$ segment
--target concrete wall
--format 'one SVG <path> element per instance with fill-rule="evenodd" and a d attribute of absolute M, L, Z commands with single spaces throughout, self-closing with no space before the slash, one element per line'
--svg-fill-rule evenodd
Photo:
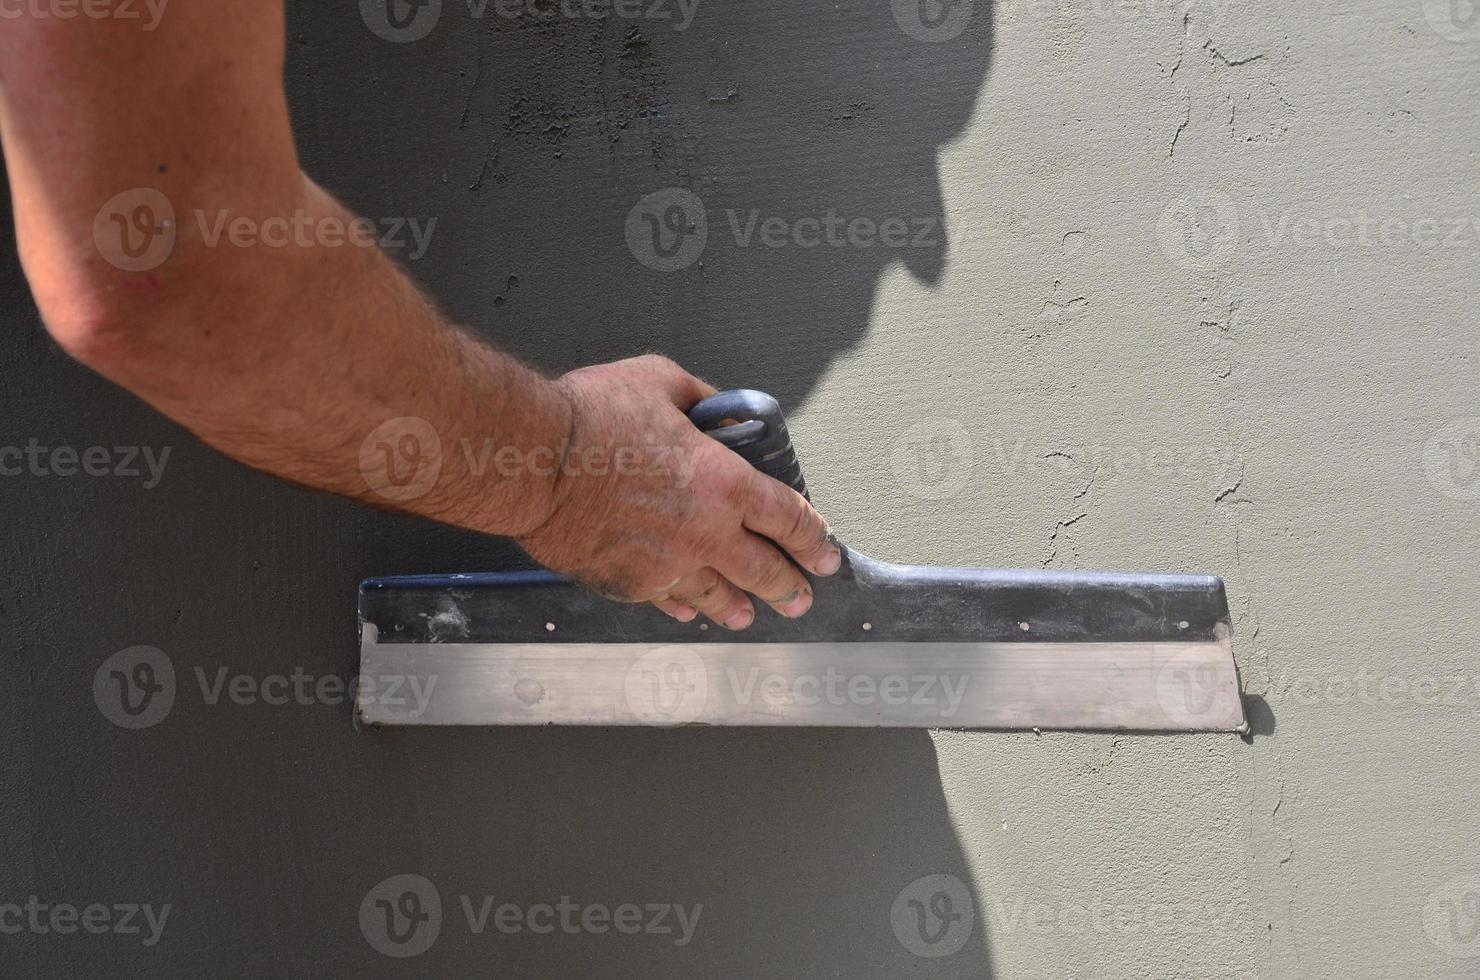
<path fill-rule="evenodd" d="M 1147 0 L 965 0 L 932 28 L 911 3 L 638 5 L 636 18 L 510 16 L 445 0 L 400 31 L 370 1 L 291 10 L 289 87 L 306 169 L 369 217 L 437 219 L 428 247 L 406 265 L 451 314 L 551 370 L 659 348 L 720 384 L 767 387 L 784 399 L 815 497 L 844 540 L 880 557 L 960 564 L 1216 571 L 1228 578 L 1238 657 L 1258 729 L 1252 738 L 851 731 L 353 731 L 346 704 L 281 705 L 202 692 L 222 675 L 348 677 L 356 671 L 354 587 L 367 574 L 512 567 L 520 556 L 495 543 L 293 489 L 224 461 L 57 352 L 43 334 L 12 255 L 0 260 L 7 356 L 0 445 L 91 446 L 170 450 L 160 476 L 5 476 L 6 558 L 0 576 L 0 903 L 171 905 L 162 933 L 71 933 L 30 926 L 0 939 L 0 975 L 210 976 L 1469 977 L 1480 968 L 1477 547 L 1480 543 L 1480 419 L 1476 419 L 1480 25 L 1463 0 L 1298 4 Z M 461 902 L 703 905 L 692 933 L 475 933 Z M 437 940 L 416 960 L 381 956 L 359 924 L 360 905 L 396 874 L 422 875 L 443 903 Z M 162 650 L 177 676 L 169 714 L 136 731 L 111 723 L 93 681 L 110 655 L 141 644 Z M 665 260 L 641 232 L 673 205 L 706 228 Z M 909 898 L 961 918 L 927 922 L 928 945 L 909 915 Z"/>

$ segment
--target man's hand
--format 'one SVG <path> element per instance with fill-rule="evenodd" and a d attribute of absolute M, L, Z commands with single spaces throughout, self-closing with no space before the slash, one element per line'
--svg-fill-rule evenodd
<path fill-rule="evenodd" d="M 535 558 L 609 594 L 653 602 L 681 620 L 701 611 L 732 629 L 752 621 L 749 589 L 786 615 L 801 615 L 812 601 L 806 580 L 777 546 L 814 573 L 828 574 L 840 563 L 821 519 L 802 498 L 697 431 L 682 412 L 712 390 L 661 357 L 641 358 L 549 380 L 449 323 L 379 249 L 336 235 L 265 241 L 268 228 L 345 229 L 356 218 L 300 172 L 281 84 L 284 39 L 282 0 L 216 0 L 172 7 L 153 32 L 138 31 L 127 21 L 22 16 L 0 22 L 0 126 L 23 265 L 46 326 L 64 349 L 232 458 L 297 483 L 520 541 Z M 134 232 L 172 229 L 170 248 L 145 264 L 126 261 Z M 239 241 L 209 232 L 239 224 L 265 233 Z M 166 204 L 176 220 L 164 222 L 139 200 Z M 590 467 L 591 451 L 607 454 L 607 467 Z M 501 468 L 500 453 L 525 463 Z M 475 450 L 492 449 L 493 466 Z"/>
<path fill-rule="evenodd" d="M 570 372 L 556 383 L 572 404 L 573 433 L 557 478 L 549 519 L 518 540 L 542 564 L 569 573 L 603 594 L 626 599 L 649 600 L 673 617 L 687 622 L 700 612 L 729 629 L 743 629 L 755 619 L 746 591 L 755 594 L 784 616 L 800 616 L 812 605 L 812 590 L 805 577 L 780 549 L 813 574 L 828 575 L 839 569 L 840 553 L 820 516 L 799 493 L 756 471 L 736 454 L 696 430 L 684 413 L 715 390 L 664 357 L 649 356 Z"/>

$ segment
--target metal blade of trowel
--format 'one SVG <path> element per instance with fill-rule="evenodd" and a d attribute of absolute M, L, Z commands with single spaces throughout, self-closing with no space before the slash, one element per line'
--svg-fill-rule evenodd
<path fill-rule="evenodd" d="M 814 580 L 814 607 L 800 620 L 784 619 L 757 603 L 757 619 L 743 634 L 673 620 L 650 606 L 608 601 L 550 572 L 525 572 L 367 579 L 360 588 L 361 670 L 357 700 L 360 720 L 381 725 L 729 725 L 1243 732 L 1246 728 L 1223 584 L 1213 576 L 946 568 L 889 564 L 844 548 L 844 566 L 832 577 Z M 806 492 L 777 404 L 759 392 L 726 392 L 697 406 L 691 415 L 700 426 L 763 470 Z"/>

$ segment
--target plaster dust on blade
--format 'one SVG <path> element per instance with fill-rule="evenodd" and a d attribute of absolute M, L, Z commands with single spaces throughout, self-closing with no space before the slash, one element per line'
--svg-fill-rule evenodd
<path fill-rule="evenodd" d="M 879 561 L 844 547 L 842 568 L 832 577 L 812 579 L 815 600 L 807 615 L 791 621 L 758 604 L 756 621 L 741 634 L 672 619 L 651 606 L 607 600 L 554 573 L 537 571 L 372 578 L 360 588 L 361 678 L 357 703 L 358 720 L 373 725 L 813 726 L 1215 732 L 1247 732 L 1223 583 L 1217 576 L 908 566 Z M 741 389 L 706 398 L 689 413 L 697 426 L 763 471 L 807 494 L 784 419 L 774 398 Z"/>

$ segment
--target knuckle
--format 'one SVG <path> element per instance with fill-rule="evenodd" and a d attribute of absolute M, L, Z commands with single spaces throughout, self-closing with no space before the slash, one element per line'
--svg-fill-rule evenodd
<path fill-rule="evenodd" d="M 654 597 L 663 598 L 669 595 L 675 583 L 671 576 L 654 572 L 645 575 L 635 581 L 633 590 L 635 594 L 646 597 Z"/>
<path fill-rule="evenodd" d="M 737 591 L 725 595 L 722 602 L 717 602 L 709 615 L 716 620 L 723 621 L 730 618 L 733 614 L 747 607 L 749 603 L 744 594 Z"/>
<path fill-rule="evenodd" d="M 789 564 L 778 555 L 758 559 L 754 572 L 754 581 L 765 596 L 772 598 L 781 598 L 795 587 L 795 574 Z"/>
<path fill-rule="evenodd" d="M 742 462 L 743 469 L 734 469 L 724 474 L 725 482 L 723 488 L 726 503 L 742 513 L 748 510 L 765 510 L 770 506 L 763 485 L 759 483 L 758 476 L 748 465 Z"/>
<path fill-rule="evenodd" d="M 723 584 L 723 579 L 711 568 L 706 568 L 686 579 L 670 593 L 672 597 L 701 608 L 711 607 Z"/>
<path fill-rule="evenodd" d="M 798 548 L 812 550 L 821 544 L 821 536 L 816 533 L 814 525 L 821 522 L 813 520 L 814 514 L 810 506 L 797 494 L 786 540 Z"/>
<path fill-rule="evenodd" d="M 680 529 L 678 539 L 685 553 L 695 559 L 697 564 L 705 564 L 709 558 L 717 553 L 720 547 L 721 537 L 717 529 L 712 523 L 695 520 Z"/>
<path fill-rule="evenodd" d="M 636 602 L 643 601 L 646 594 L 631 581 L 614 575 L 596 574 L 588 573 L 578 576 L 578 581 L 587 588 L 606 599 L 622 602 Z"/>
<path fill-rule="evenodd" d="M 675 361 L 663 354 L 652 352 L 635 358 L 636 362 L 649 369 L 665 373 L 674 373 L 682 370 Z"/>
<path fill-rule="evenodd" d="M 719 597 L 722 591 L 722 583 L 717 575 L 713 575 L 699 586 L 696 598 L 701 602 L 708 603 Z"/>

